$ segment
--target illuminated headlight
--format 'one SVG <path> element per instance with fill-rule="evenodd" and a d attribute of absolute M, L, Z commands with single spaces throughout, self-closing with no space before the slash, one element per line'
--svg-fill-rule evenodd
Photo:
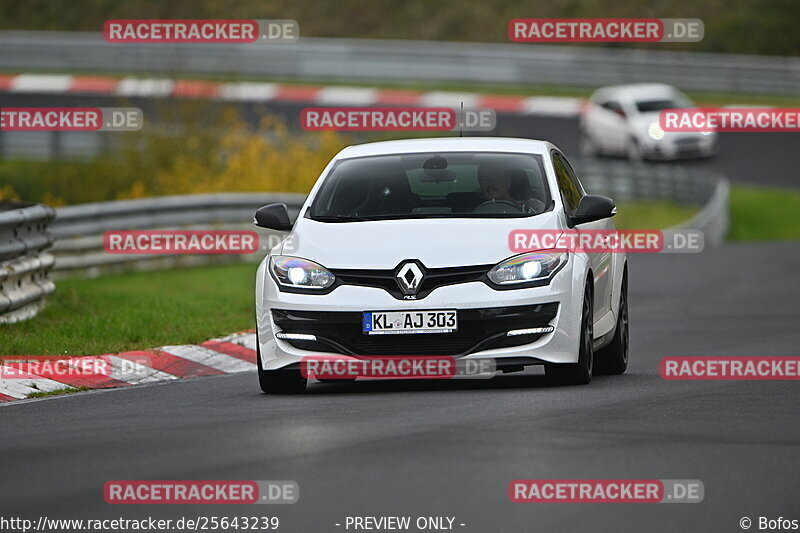
<path fill-rule="evenodd" d="M 648 128 L 648 134 L 651 139 L 656 140 L 660 140 L 664 138 L 665 134 L 664 130 L 661 127 L 658 122 L 653 122 L 655 123 L 650 124 Z"/>
<path fill-rule="evenodd" d="M 335 282 L 335 277 L 332 273 L 322 266 L 316 263 L 301 258 L 282 256 L 274 256 L 270 258 L 270 269 L 275 279 L 281 286 L 289 288 L 306 289 L 324 289 L 329 287 Z"/>
<path fill-rule="evenodd" d="M 536 283 L 549 280 L 567 262 L 567 252 L 531 252 L 512 257 L 494 266 L 487 274 L 490 281 L 500 286 L 513 286 Z"/>

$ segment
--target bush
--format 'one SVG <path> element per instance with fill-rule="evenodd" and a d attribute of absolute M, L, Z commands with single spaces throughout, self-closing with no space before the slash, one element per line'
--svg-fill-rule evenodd
<path fill-rule="evenodd" d="M 165 118 L 162 124 L 146 124 L 142 131 L 125 134 L 119 148 L 87 161 L 49 161 L 45 162 L 7 161 L 0 165 L 0 183 L 9 184 L 0 188 L 0 197 L 19 197 L 56 206 L 70 204 L 176 194 L 275 191 L 304 193 L 308 191 L 331 158 L 348 143 L 347 138 L 332 132 L 309 134 L 290 132 L 285 123 L 273 116 L 263 114 L 254 128 L 246 123 L 233 108 L 216 106 L 203 102 L 172 102 L 163 112 L 154 114 Z"/>

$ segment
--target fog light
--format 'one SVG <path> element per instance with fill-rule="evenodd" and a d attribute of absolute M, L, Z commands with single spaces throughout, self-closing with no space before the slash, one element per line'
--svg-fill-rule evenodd
<path fill-rule="evenodd" d="M 294 333 L 289 333 L 279 332 L 275 334 L 276 338 L 284 340 L 312 341 L 316 341 L 317 339 L 315 335 L 310 334 Z"/>
<path fill-rule="evenodd" d="M 512 330 L 507 332 L 507 336 L 514 336 L 532 334 L 539 334 L 550 333 L 554 331 L 554 326 L 547 326 L 545 327 L 530 328 L 524 329 Z"/>

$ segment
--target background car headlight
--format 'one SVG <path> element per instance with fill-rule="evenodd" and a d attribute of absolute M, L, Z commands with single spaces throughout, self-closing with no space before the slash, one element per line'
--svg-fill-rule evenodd
<path fill-rule="evenodd" d="M 523 254 L 507 259 L 493 267 L 487 274 L 490 281 L 498 285 L 518 285 L 548 280 L 566 263 L 568 256 L 567 252 L 533 252 Z"/>
<path fill-rule="evenodd" d="M 660 140 L 664 138 L 665 134 L 664 130 L 663 130 L 658 122 L 653 122 L 655 123 L 650 124 L 648 128 L 648 135 L 651 139 L 656 140 Z"/>
<path fill-rule="evenodd" d="M 295 257 L 281 256 L 273 256 L 270 260 L 270 269 L 274 277 L 279 284 L 284 287 L 303 289 L 324 289 L 329 287 L 335 282 L 335 276 L 329 271 L 321 265 L 305 259 Z"/>

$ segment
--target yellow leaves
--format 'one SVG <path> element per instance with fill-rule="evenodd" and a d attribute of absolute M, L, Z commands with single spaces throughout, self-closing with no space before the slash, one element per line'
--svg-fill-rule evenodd
<path fill-rule="evenodd" d="M 141 131 L 121 135 L 121 146 L 88 161 L 60 161 L 27 163 L 29 178 L 14 184 L 16 191 L 11 186 L 0 187 L 0 199 L 15 196 L 18 192 L 27 200 L 59 205 L 167 195 L 225 192 L 308 192 L 320 173 L 335 154 L 349 143 L 347 138 L 332 132 L 310 133 L 291 130 L 283 120 L 272 115 L 263 115 L 246 123 L 239 115 L 240 108 L 198 101 L 175 102 L 170 100 L 154 111 Z"/>
<path fill-rule="evenodd" d="M 281 119 L 271 115 L 260 117 L 257 128 L 253 129 L 235 114 L 226 109 L 214 115 L 206 115 L 193 104 L 187 120 L 177 129 L 144 131 L 136 141 L 130 144 L 126 159 L 141 168 L 134 186 L 122 193 L 126 197 L 140 197 L 146 195 L 188 194 L 195 193 L 271 191 L 284 192 L 308 192 L 321 171 L 333 155 L 348 143 L 340 135 L 328 132 L 314 135 L 292 133 Z M 135 154 L 142 146 L 147 146 L 145 157 L 137 159 Z"/>
<path fill-rule="evenodd" d="M 4 186 L 0 186 L 0 201 L 7 200 L 20 200 L 19 196 L 11 185 L 6 185 Z"/>
<path fill-rule="evenodd" d="M 43 203 L 52 207 L 59 207 L 67 204 L 64 199 L 57 197 L 49 192 L 45 192 L 41 203 Z"/>

